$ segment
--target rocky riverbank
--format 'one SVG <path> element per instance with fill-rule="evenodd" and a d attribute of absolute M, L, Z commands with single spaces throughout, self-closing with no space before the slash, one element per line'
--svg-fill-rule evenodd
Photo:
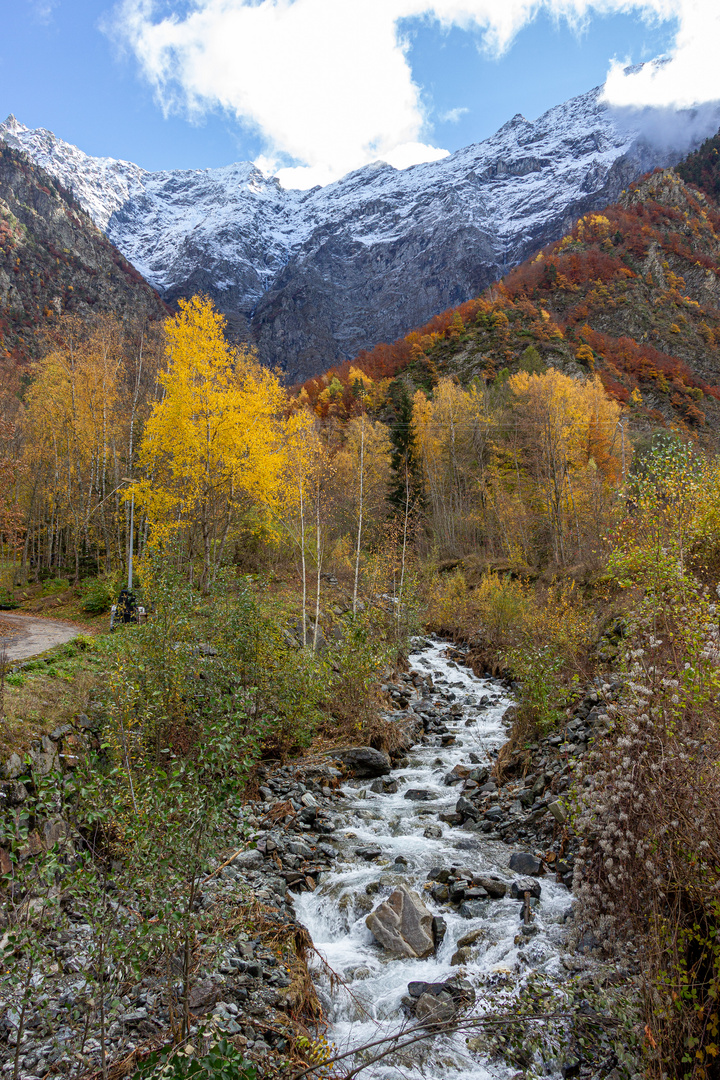
<path fill-rule="evenodd" d="M 464 1080 L 484 1075 L 498 1057 L 508 1065 L 536 1066 L 543 1075 L 608 1075 L 620 1061 L 611 1042 L 599 1030 L 580 1036 L 585 1007 L 613 1027 L 602 993 L 610 985 L 631 981 L 631 969 L 604 968 L 590 933 L 579 933 L 571 891 L 577 842 L 568 824 L 575 770 L 593 738 L 610 723 L 604 708 L 617 689 L 605 681 L 590 687 L 563 730 L 522 749 L 522 759 L 495 767 L 515 716 L 506 685 L 489 677 L 476 677 L 465 664 L 466 654 L 436 640 L 425 640 L 411 656 L 413 691 L 405 683 L 389 689 L 401 720 L 419 733 L 414 747 L 373 779 L 365 771 L 344 785 L 347 805 L 337 824 L 338 862 L 312 892 L 303 892 L 294 905 L 323 959 L 316 969 L 316 981 L 337 1047 L 354 1052 L 379 1037 L 398 1040 L 417 1022 L 432 1028 L 432 1038 L 377 1065 L 368 1075 L 394 1078 L 400 1065 L 404 1076 L 442 1074 Z M 563 1015 L 562 1023 L 534 1045 L 525 1030 L 517 1047 L 518 1028 L 500 1045 L 485 1036 L 491 1016 L 521 1017 L 532 987 L 542 984 L 546 1009 Z M 578 1002 L 577 986 L 587 987 Z"/>
<path fill-rule="evenodd" d="M 563 730 L 526 747 L 521 773 L 499 783 L 494 764 L 514 714 L 504 685 L 486 678 L 478 695 L 462 649 L 448 650 L 440 679 L 423 661 L 447 651 L 442 643 L 431 643 L 430 653 L 420 651 L 410 672 L 398 674 L 385 687 L 389 717 L 398 728 L 392 755 L 372 747 L 344 747 L 322 758 L 260 770 L 257 797 L 247 805 L 235 852 L 219 853 L 209 874 L 198 884 L 194 902 L 206 913 L 235 911 L 233 919 L 197 947 L 189 989 L 190 1034 L 224 1032 L 270 1075 L 287 1059 L 298 1035 L 321 1011 L 338 1020 L 324 977 L 326 954 L 312 986 L 305 960 L 314 953 L 311 937 L 323 891 L 332 897 L 342 934 L 367 919 L 368 954 L 386 967 L 391 957 L 443 957 L 441 977 L 408 979 L 401 1006 L 412 1020 L 435 1024 L 451 1021 L 472 1007 L 478 995 L 479 952 L 500 953 L 486 922 L 517 926 L 507 944 L 521 969 L 546 965 L 551 951 L 569 977 L 592 967 L 593 935 L 573 936 L 572 878 L 576 841 L 567 822 L 575 767 L 592 740 L 610 724 L 605 709 L 618 687 L 604 681 L 590 687 Z M 60 922 L 45 928 L 53 961 L 33 973 L 33 998 L 22 1017 L 21 986 L 4 981 L 0 1033 L 3 1075 L 14 1075 L 26 1080 L 52 1073 L 82 1075 L 98 1071 L 101 1055 L 98 1003 L 87 975 L 93 932 L 83 905 L 66 897 Z M 106 1005 L 106 1051 L 111 1061 L 133 1063 L 137 1056 L 167 1040 L 172 1026 L 167 971 L 151 967 L 139 978 L 128 977 Z M 47 776 L 60 764 L 72 769 L 77 754 L 97 740 L 96 723 L 84 716 L 34 749 L 33 768 Z M 49 815 L 34 828 L 36 850 L 56 845 L 68 860 L 82 841 L 60 818 Z M 8 811 L 18 816 L 30 811 L 30 794 L 19 780 L 24 762 L 10 759 L 1 791 Z M 463 734 L 490 715 L 496 719 L 483 749 L 465 751 Z M 396 812 L 401 799 L 401 812 L 416 824 L 406 837 L 391 820 L 388 836 L 377 825 L 387 804 Z M 430 752 L 435 782 L 421 785 L 413 782 L 413 755 Z M 132 934 L 137 928 L 137 914 L 118 902 L 115 916 Z M 349 976 L 355 987 L 365 978 L 356 963 Z M 365 822 L 373 825 L 373 843 L 359 833 Z M 337 1031 L 338 1043 L 348 1040 L 342 1021 Z M 540 912 L 540 895 L 549 905 L 550 916 Z M 544 944 L 532 949 L 540 925 Z M 444 769 L 442 753 L 451 754 L 452 766 Z M 500 996 L 506 1004 L 512 997 L 505 985 Z M 419 869 L 423 885 L 412 888 Z"/>

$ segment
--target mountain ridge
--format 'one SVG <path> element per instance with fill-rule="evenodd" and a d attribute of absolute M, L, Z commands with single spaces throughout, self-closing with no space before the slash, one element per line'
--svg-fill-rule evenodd
<path fill-rule="evenodd" d="M 0 142 L 0 357 L 20 367 L 40 355 L 45 334 L 65 311 L 87 318 L 94 313 L 112 312 L 129 315 L 134 319 L 158 320 L 170 313 L 164 302 L 83 211 L 74 197 L 55 179 L 21 153 Z"/>
<path fill-rule="evenodd" d="M 627 416 L 640 440 L 662 428 L 717 447 L 720 437 L 720 205 L 714 197 L 717 137 L 706 144 L 699 159 L 691 154 L 689 171 L 704 175 L 706 190 L 683 180 L 676 169 L 657 170 L 629 186 L 616 203 L 580 217 L 564 237 L 543 248 L 478 297 L 442 313 L 392 344 L 381 344 L 305 383 L 299 393 L 320 414 L 350 415 L 358 408 L 352 386 L 359 370 L 376 382 L 401 378 L 409 391 L 420 387 L 430 393 L 442 377 L 489 386 L 520 370 L 538 374 L 552 367 L 575 379 L 598 373 L 608 394 L 627 407 Z"/>
<path fill-rule="evenodd" d="M 621 128 L 600 100 L 598 87 L 549 110 L 532 123 L 517 113 L 494 134 L 439 161 L 397 170 L 382 161 L 368 165 L 327 186 L 306 191 L 286 190 L 247 161 L 213 169 L 150 173 L 129 162 L 92 158 L 42 129 L 31 131 L 12 117 L 0 126 L 0 138 L 22 150 L 69 187 L 120 250 L 169 303 L 195 292 L 208 293 L 227 317 L 232 336 L 256 344 L 262 361 L 282 367 L 289 382 L 298 382 L 383 340 L 391 340 L 437 312 L 475 296 L 531 253 L 567 231 L 576 217 L 614 201 L 633 180 L 657 165 L 673 164 L 680 154 L 645 143 L 638 131 Z"/>

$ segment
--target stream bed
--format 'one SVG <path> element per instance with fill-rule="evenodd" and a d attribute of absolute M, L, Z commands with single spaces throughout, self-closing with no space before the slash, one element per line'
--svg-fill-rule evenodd
<path fill-rule="evenodd" d="M 513 702 L 500 682 L 475 676 L 470 669 L 448 657 L 448 643 L 434 638 L 416 639 L 409 661 L 411 671 L 431 681 L 419 686 L 408 707 L 418 715 L 432 706 L 441 721 L 388 777 L 346 782 L 344 807 L 335 818 L 338 856 L 332 870 L 323 875 L 315 891 L 298 895 L 295 904 L 298 919 L 306 926 L 322 959 L 314 962 L 314 979 L 330 1026 L 327 1036 L 340 1053 L 417 1025 L 407 987 L 412 982 L 441 983 L 454 978 L 474 1000 L 466 1016 L 511 1011 L 530 975 L 539 974 L 558 987 L 569 978 L 563 959 L 572 905 L 572 894 L 549 873 L 535 879 L 542 889 L 531 916 L 524 900 L 511 898 L 512 882 L 520 876 L 509 869 L 510 856 L 519 848 L 506 845 L 482 822 L 451 823 L 462 786 L 446 784 L 447 774 L 457 766 L 489 767 L 508 734 L 503 715 Z M 462 1030 L 425 1039 L 370 1065 L 360 1074 L 368 1080 L 410 1080 L 445 1077 L 449 1080 L 477 1080 L 517 1076 L 519 1069 L 488 1050 L 482 1031 Z M 366 925 L 366 916 L 401 885 L 417 892 L 432 914 L 444 920 L 446 928 L 434 954 L 424 959 L 395 957 L 378 943 Z M 451 880 L 485 875 L 502 879 L 507 888 L 506 896 L 475 898 L 459 905 L 438 900 L 444 893 L 432 884 L 449 875 Z M 561 1076 L 562 1059 L 536 1060 L 532 1063 L 547 1075 Z"/>

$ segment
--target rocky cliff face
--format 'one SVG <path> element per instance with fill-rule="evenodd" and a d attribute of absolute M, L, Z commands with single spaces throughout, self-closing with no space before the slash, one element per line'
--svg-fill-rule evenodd
<path fill-rule="evenodd" d="M 0 143 L 0 356 L 21 363 L 37 355 L 44 332 L 66 309 L 84 315 L 94 312 L 127 312 L 135 318 L 157 319 L 169 314 L 165 304 L 84 212 L 71 194 L 22 154 Z"/>
<path fill-rule="evenodd" d="M 68 186 L 97 223 L 168 302 L 198 291 L 209 293 L 228 318 L 232 334 L 256 342 L 264 362 L 281 365 L 289 382 L 302 380 L 382 340 L 392 340 L 437 312 L 474 296 L 538 248 L 566 232 L 578 215 L 613 201 L 639 174 L 680 157 L 648 146 L 632 131 L 620 130 L 599 100 L 596 89 L 554 108 L 532 124 L 518 114 L 488 140 L 466 148 L 441 161 L 397 171 L 383 162 L 365 167 L 328 186 L 305 192 L 284 189 L 246 162 L 214 170 L 149 173 L 128 162 L 92 158 L 44 130 L 29 130 L 11 117 L 0 128 L 0 139 L 22 150 Z"/>

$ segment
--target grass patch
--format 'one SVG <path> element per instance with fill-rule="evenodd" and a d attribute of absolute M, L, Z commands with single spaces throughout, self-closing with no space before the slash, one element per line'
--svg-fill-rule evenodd
<path fill-rule="evenodd" d="M 105 666 L 104 655 L 107 643 L 101 638 L 81 637 L 50 650 L 44 656 L 32 659 L 6 676 L 4 692 L 4 716 L 0 723 L 0 759 L 14 752 L 22 753 L 28 750 L 32 742 L 56 728 L 69 722 L 86 709 L 92 691 L 100 682 Z"/>

